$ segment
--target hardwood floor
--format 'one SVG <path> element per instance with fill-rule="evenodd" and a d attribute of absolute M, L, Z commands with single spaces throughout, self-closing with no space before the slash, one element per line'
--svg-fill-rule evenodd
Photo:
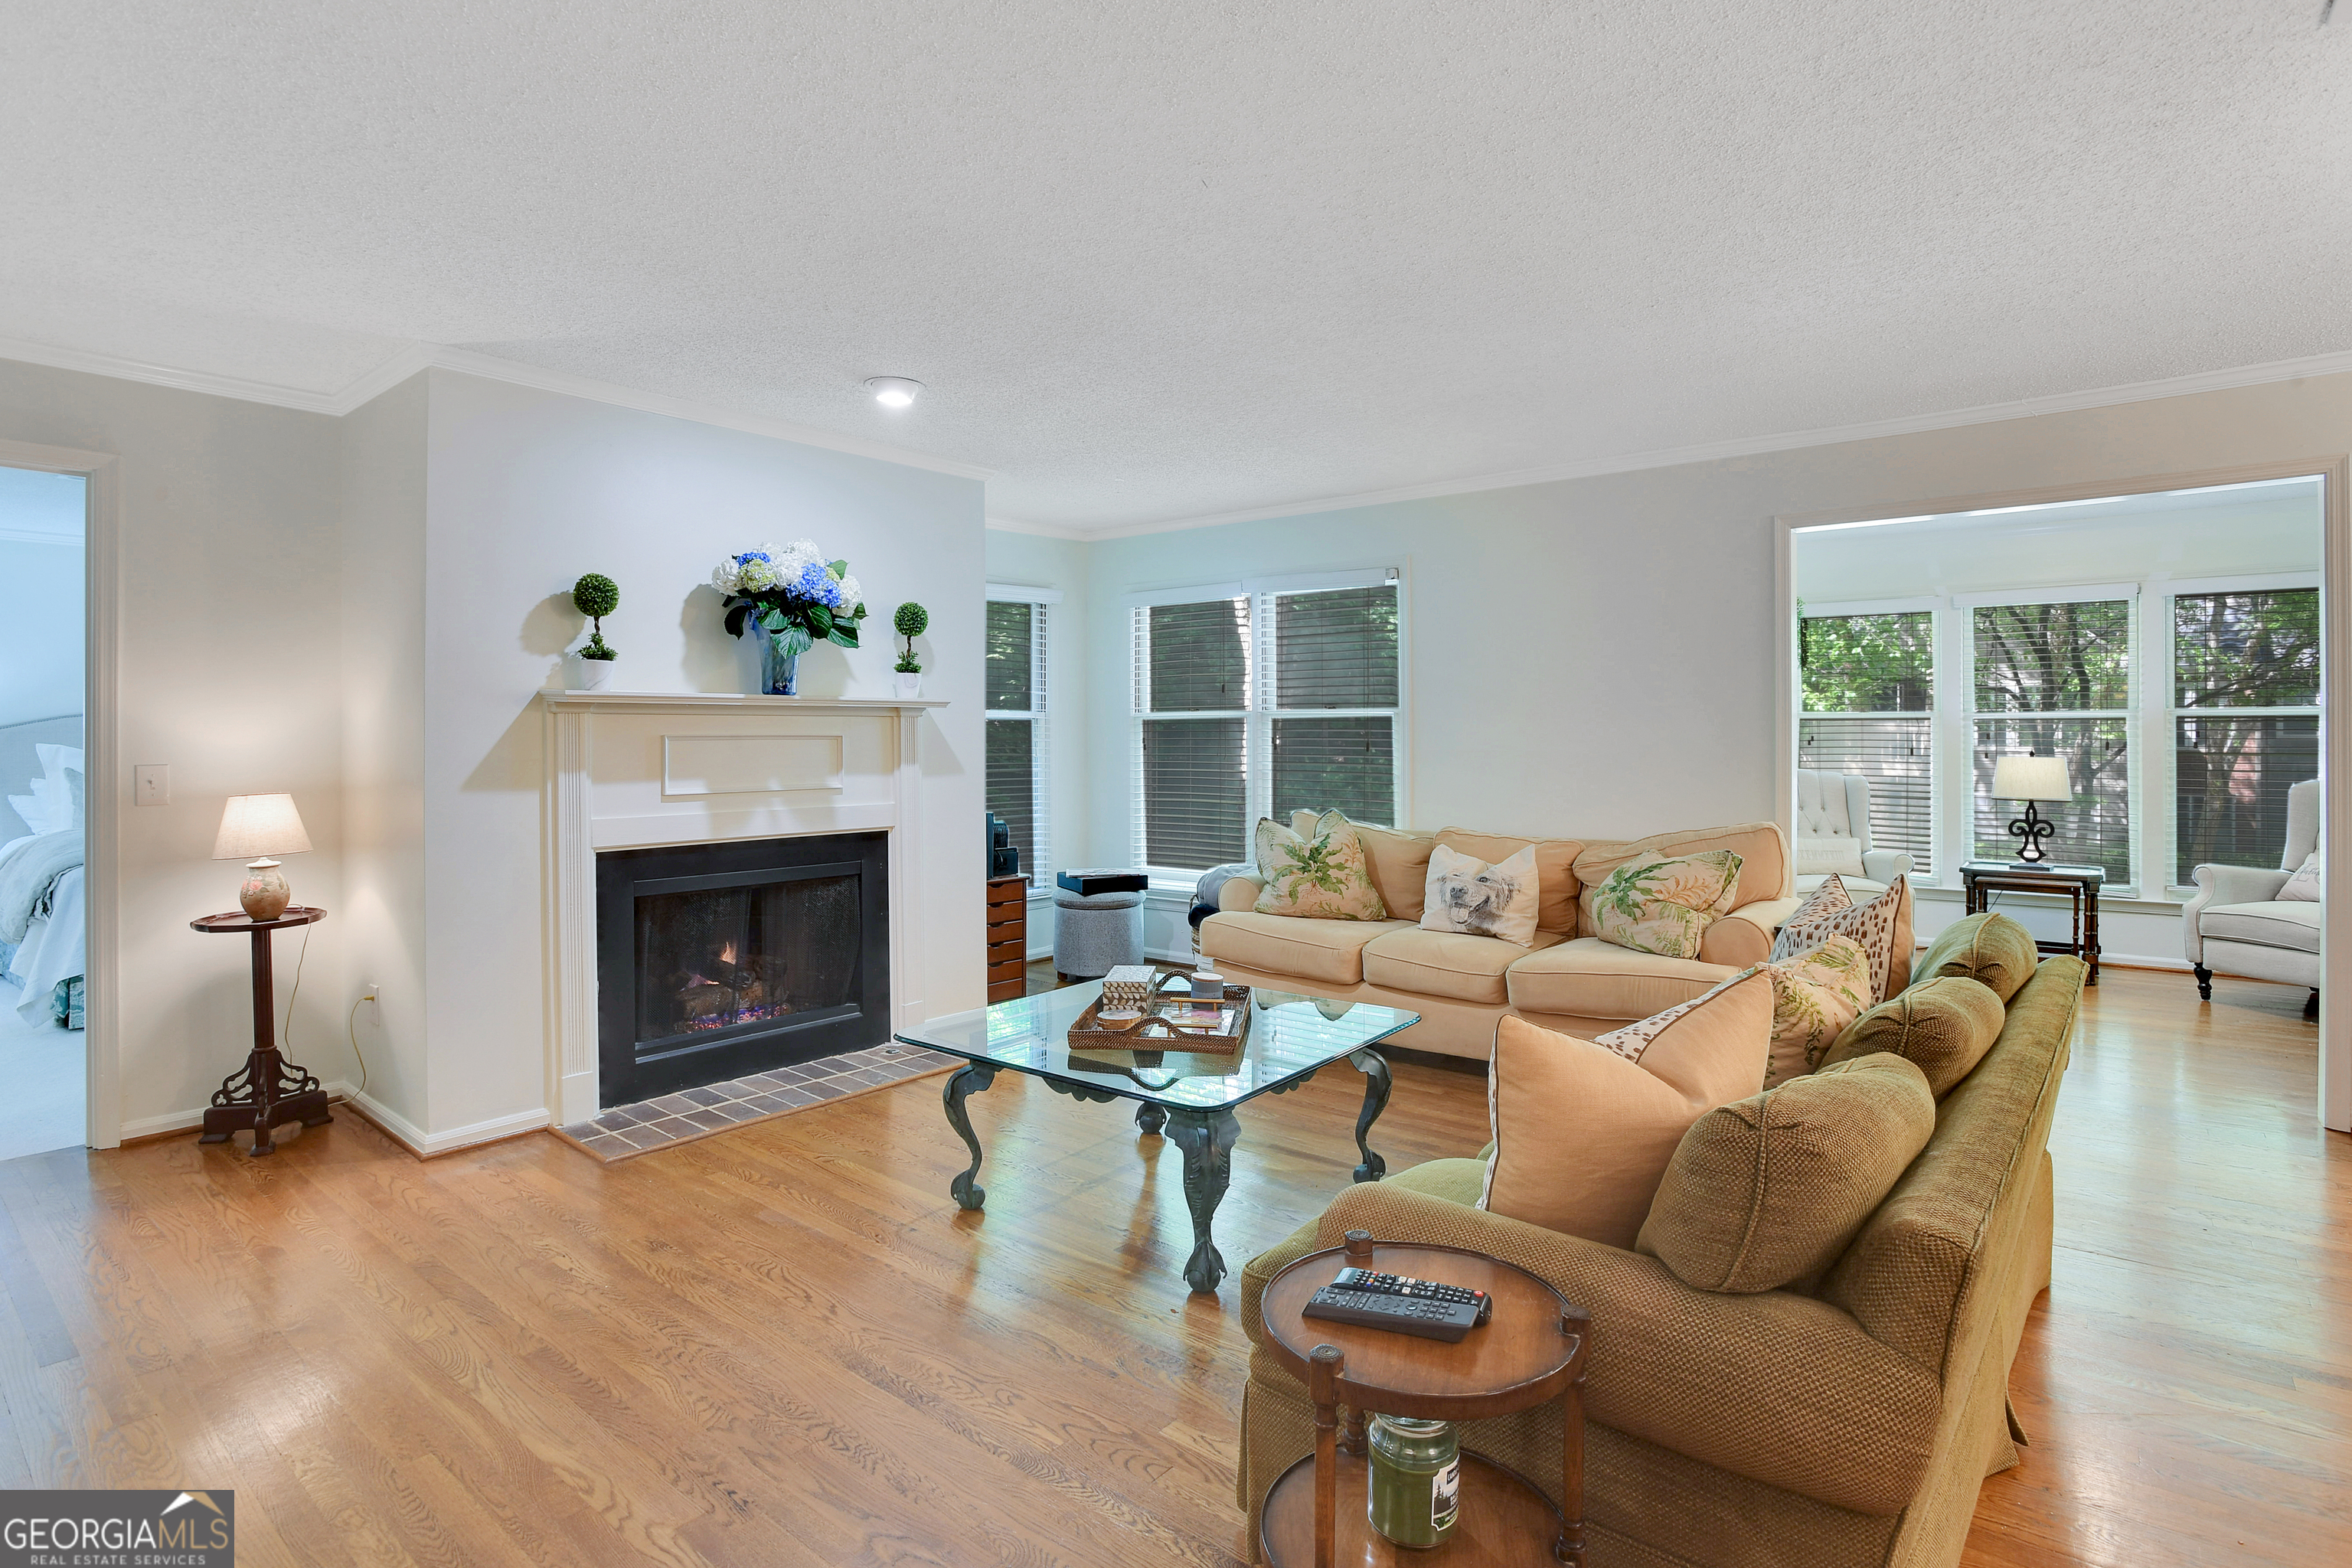
<path fill-rule="evenodd" d="M 1246 1354 L 1234 1299 L 1188 1299 L 1179 1273 L 1190 1239 L 1174 1147 L 1136 1135 L 1122 1107 L 1076 1104 L 1008 1073 L 971 1103 L 988 1152 L 986 1215 L 961 1215 L 946 1190 L 966 1156 L 941 1118 L 936 1078 L 606 1167 L 545 1135 L 420 1164 L 350 1112 L 259 1162 L 184 1140 L 0 1163 L 0 1486 L 199 1485 L 236 1489 L 244 1563 L 1226 1564 L 1241 1553 L 1232 1452 Z M 2225 981 L 2201 1013 L 2187 977 L 2110 971 L 2095 994 L 2059 1109 L 2060 1246 L 2055 1289 L 2031 1325 L 2014 1387 L 2032 1447 L 2021 1468 L 1988 1483 L 1968 1552 L 1972 1564 L 2296 1563 L 2352 1560 L 2344 1479 L 2352 1460 L 2352 1141 L 2313 1131 L 2314 1029 L 2297 1017 L 2301 992 Z M 1234 1266 L 1286 1232 L 1347 1180 L 1359 1079 L 1345 1069 L 1246 1108 L 1218 1240 Z M 1486 1118 L 1478 1079 L 1405 1062 L 1376 1141 L 1394 1167 L 1478 1147 Z"/>

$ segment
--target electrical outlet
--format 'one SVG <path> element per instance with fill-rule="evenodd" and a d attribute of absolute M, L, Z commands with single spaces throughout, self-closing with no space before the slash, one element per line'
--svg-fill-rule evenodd
<path fill-rule="evenodd" d="M 381 1005 L 380 987 L 374 981 L 363 981 L 360 999 L 379 1009 Z"/>
<path fill-rule="evenodd" d="M 134 767 L 134 804 L 139 806 L 160 806 L 170 803 L 170 776 L 168 764 L 142 764 Z"/>

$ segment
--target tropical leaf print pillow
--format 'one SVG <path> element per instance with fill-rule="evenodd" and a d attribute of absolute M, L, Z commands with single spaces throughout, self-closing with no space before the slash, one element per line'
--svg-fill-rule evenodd
<path fill-rule="evenodd" d="M 1774 986 L 1774 1027 L 1770 1056 L 1762 1087 L 1769 1090 L 1787 1079 L 1811 1072 L 1819 1065 L 1842 1033 L 1873 1005 L 1874 984 L 1870 955 L 1854 940 L 1838 934 L 1795 956 L 1766 963 Z"/>
<path fill-rule="evenodd" d="M 1352 825 L 1339 811 L 1329 811 L 1316 820 L 1311 837 L 1266 817 L 1257 821 L 1255 837 L 1255 861 L 1264 889 L 1255 905 L 1255 912 L 1293 917 L 1362 921 L 1386 921 L 1389 913 L 1369 874 L 1365 850 Z"/>
<path fill-rule="evenodd" d="M 1441 844 L 1433 847 L 1425 882 L 1425 906 L 1420 923 L 1422 929 L 1492 937 L 1523 947 L 1532 947 L 1539 911 L 1540 879 L 1533 844 L 1492 865 Z"/>
<path fill-rule="evenodd" d="M 1612 944 L 1674 958 L 1696 959 L 1706 928 L 1729 910 L 1737 895 L 1742 857 L 1727 849 L 1675 858 L 1648 854 L 1620 866 L 1587 895 L 1587 912 L 1593 934 Z"/>

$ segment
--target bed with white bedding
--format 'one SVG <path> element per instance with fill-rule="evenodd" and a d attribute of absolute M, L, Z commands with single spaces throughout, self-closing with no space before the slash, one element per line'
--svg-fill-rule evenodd
<path fill-rule="evenodd" d="M 77 715 L 0 727 L 0 1006 L 11 1006 L 24 1021 L 80 1028 L 86 954 L 82 720 Z"/>

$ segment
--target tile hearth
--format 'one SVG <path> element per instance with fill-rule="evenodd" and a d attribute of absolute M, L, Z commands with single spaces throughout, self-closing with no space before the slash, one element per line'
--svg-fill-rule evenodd
<path fill-rule="evenodd" d="M 609 1109 L 594 1118 L 553 1129 L 559 1137 L 605 1163 L 620 1161 L 954 1067 L 961 1059 L 903 1045 L 890 1043 Z"/>

